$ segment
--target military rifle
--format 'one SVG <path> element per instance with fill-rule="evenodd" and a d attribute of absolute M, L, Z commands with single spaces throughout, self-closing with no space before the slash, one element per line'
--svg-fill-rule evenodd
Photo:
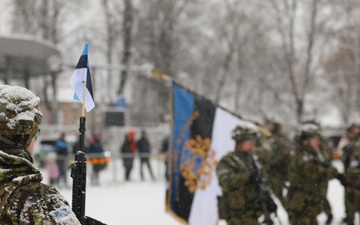
<path fill-rule="evenodd" d="M 80 145 L 79 149 L 75 155 L 75 162 L 71 166 L 71 177 L 73 178 L 72 197 L 72 208 L 75 214 L 79 221 L 83 225 L 105 225 L 105 224 L 90 217 L 85 216 L 85 211 L 86 189 L 86 159 L 84 150 L 85 136 L 85 125 L 86 117 L 80 117 L 80 129 L 79 127 L 80 136 L 79 145 Z"/>
<path fill-rule="evenodd" d="M 250 174 L 250 182 L 254 183 L 254 184 L 258 185 L 259 193 L 259 198 L 261 199 L 263 211 L 264 211 L 265 220 L 262 222 L 268 225 L 273 224 L 272 220 L 271 219 L 269 214 L 274 213 L 276 218 L 278 219 L 280 224 L 281 224 L 281 222 L 277 215 L 277 206 L 271 195 L 271 190 L 270 185 L 268 181 L 263 175 L 260 168 L 257 166 L 256 162 L 253 162 L 255 167 L 255 169 L 248 169 Z"/>
<path fill-rule="evenodd" d="M 267 129 L 259 125 L 256 125 L 256 126 L 260 133 L 262 133 L 264 136 L 273 138 L 277 143 L 283 146 L 287 149 L 295 153 L 296 153 L 296 149 L 294 145 L 288 141 L 285 140 L 285 139 L 278 136 L 273 133 Z"/>

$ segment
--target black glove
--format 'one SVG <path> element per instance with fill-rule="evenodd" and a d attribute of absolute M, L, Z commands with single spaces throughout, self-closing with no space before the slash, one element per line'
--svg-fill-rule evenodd
<path fill-rule="evenodd" d="M 263 222 L 261 223 L 264 224 L 269 225 L 273 225 L 274 224 L 272 220 L 270 219 L 272 218 L 265 218 Z"/>
<path fill-rule="evenodd" d="M 345 188 L 350 186 L 351 184 L 346 178 L 344 175 L 345 174 L 339 173 L 336 177 Z"/>
<path fill-rule="evenodd" d="M 252 172 L 250 175 L 249 179 L 250 183 L 252 183 L 256 184 L 260 183 L 261 179 L 262 178 L 258 175 L 260 174 L 256 172 Z"/>
<path fill-rule="evenodd" d="M 266 204 L 267 208 L 270 213 L 276 213 L 277 211 L 277 206 L 276 204 L 270 195 L 268 195 L 266 199 Z"/>
<path fill-rule="evenodd" d="M 324 162 L 318 159 L 314 159 L 314 163 L 319 166 L 326 168 L 328 168 L 330 165 L 326 162 Z"/>

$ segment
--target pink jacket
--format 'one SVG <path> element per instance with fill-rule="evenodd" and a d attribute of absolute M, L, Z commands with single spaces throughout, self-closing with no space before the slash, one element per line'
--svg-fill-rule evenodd
<path fill-rule="evenodd" d="M 45 165 L 45 168 L 47 172 L 50 179 L 57 179 L 59 176 L 59 171 L 58 166 L 55 161 L 56 160 L 48 160 Z"/>

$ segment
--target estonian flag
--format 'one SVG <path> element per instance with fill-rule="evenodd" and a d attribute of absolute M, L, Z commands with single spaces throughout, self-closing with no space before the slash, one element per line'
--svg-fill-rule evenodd
<path fill-rule="evenodd" d="M 167 210 L 184 223 L 192 225 L 216 225 L 218 220 L 217 196 L 222 195 L 221 189 L 216 176 L 215 169 L 218 162 L 227 153 L 234 150 L 235 144 L 231 137 L 231 133 L 236 125 L 245 124 L 252 126 L 256 129 L 255 124 L 243 120 L 239 117 L 220 107 L 205 98 L 198 96 L 174 83 L 173 85 L 172 97 L 173 117 L 173 126 L 172 147 L 170 151 L 170 167 L 169 186 L 167 202 Z"/>
<path fill-rule="evenodd" d="M 88 58 L 88 43 L 86 43 L 83 50 L 82 54 L 74 71 L 71 78 L 70 83 L 71 86 L 74 90 L 74 99 L 77 100 L 81 101 L 84 105 L 87 112 L 88 112 L 94 108 L 95 106 L 93 95 L 92 85 L 90 73 L 90 68 Z M 83 102 L 84 98 L 83 99 L 84 87 L 84 81 L 86 81 L 85 99 L 85 103 Z"/>

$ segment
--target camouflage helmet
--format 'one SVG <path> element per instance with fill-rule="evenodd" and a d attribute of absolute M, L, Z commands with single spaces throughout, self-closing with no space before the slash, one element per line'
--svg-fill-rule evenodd
<path fill-rule="evenodd" d="M 346 130 L 347 132 L 351 132 L 356 128 L 360 128 L 360 124 L 358 123 L 351 123 L 353 124 L 349 124 L 351 125 L 347 127 Z"/>
<path fill-rule="evenodd" d="M 17 86 L 0 85 L 0 127 L 1 131 L 0 136 L 0 145 L 8 145 L 13 146 L 26 147 L 30 144 L 31 140 L 39 131 L 39 125 L 41 124 L 42 114 L 40 110 L 40 98 L 36 96 L 32 92 L 25 88 Z"/>
<path fill-rule="evenodd" d="M 303 122 L 302 121 L 302 126 L 309 124 L 311 124 L 317 127 L 318 131 L 321 131 L 322 127 L 321 129 L 321 124 L 317 121 L 313 119 L 311 120 L 307 120 Z"/>
<path fill-rule="evenodd" d="M 269 118 L 265 118 L 264 123 L 265 126 L 268 126 L 269 124 L 273 124 L 273 129 L 271 130 L 269 130 L 273 133 L 280 133 L 282 128 L 280 123 L 277 120 Z"/>
<path fill-rule="evenodd" d="M 321 130 L 319 124 L 313 123 L 305 123 L 303 124 L 302 124 L 299 130 L 299 140 L 301 141 L 306 140 L 316 135 L 320 135 Z"/>
<path fill-rule="evenodd" d="M 240 144 L 247 140 L 256 139 L 258 135 L 258 130 L 254 127 L 243 125 L 237 125 L 232 132 L 232 139 L 234 139 L 236 143 L 236 144 Z"/>

